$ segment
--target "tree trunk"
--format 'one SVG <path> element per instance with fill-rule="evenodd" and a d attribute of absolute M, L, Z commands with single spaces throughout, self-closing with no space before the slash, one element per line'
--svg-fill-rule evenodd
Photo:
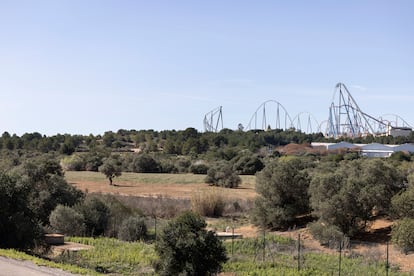
<path fill-rule="evenodd" d="M 112 184 L 112 177 L 109 177 L 109 180 L 111 186 Z"/>

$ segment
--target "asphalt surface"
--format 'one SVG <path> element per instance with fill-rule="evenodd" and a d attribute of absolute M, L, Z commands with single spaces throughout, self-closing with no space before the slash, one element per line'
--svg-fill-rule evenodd
<path fill-rule="evenodd" d="M 50 268 L 42 266 L 38 266 L 33 263 L 29 261 L 24 261 L 11 259 L 3 257 L 0 257 L 0 276 L 48 276 L 52 275 L 61 276 L 71 276 L 75 275 L 61 270 L 60 269 Z"/>

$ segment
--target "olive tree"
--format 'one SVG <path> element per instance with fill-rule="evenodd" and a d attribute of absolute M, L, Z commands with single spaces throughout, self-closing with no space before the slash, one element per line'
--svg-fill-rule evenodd
<path fill-rule="evenodd" d="M 113 178 L 121 176 L 122 173 L 121 168 L 122 170 L 121 164 L 117 158 L 113 157 L 108 157 L 110 158 L 105 159 L 103 163 L 99 168 L 99 171 L 105 175 L 108 179 L 109 180 L 109 184 L 112 185 L 113 183 Z"/>
<path fill-rule="evenodd" d="M 319 172 L 313 176 L 309 189 L 311 206 L 313 209 L 313 215 L 326 225 L 333 225 L 339 227 L 343 234 L 351 236 L 364 229 L 368 220 L 375 214 L 382 213 L 388 213 L 391 205 L 391 198 L 401 189 L 403 182 L 401 175 L 395 168 L 384 161 L 379 159 L 372 160 L 362 159 L 350 161 L 342 161 L 336 171 L 327 173 Z"/>
<path fill-rule="evenodd" d="M 163 229 L 156 244 L 155 249 L 159 256 L 159 261 L 155 265 L 156 271 L 161 275 L 212 275 L 218 272 L 223 264 L 227 259 L 224 247 L 214 232 L 205 230 L 206 223 L 202 217 L 191 212 L 186 212 L 168 223 Z"/>
<path fill-rule="evenodd" d="M 259 195 L 256 199 L 252 219 L 253 223 L 262 227 L 279 228 L 289 227 L 294 221 L 296 216 L 309 212 L 309 197 L 307 192 L 310 180 L 307 171 L 305 170 L 306 164 L 297 158 L 286 160 L 277 160 L 267 165 L 262 171 L 257 174 L 256 181 L 256 190 Z"/>

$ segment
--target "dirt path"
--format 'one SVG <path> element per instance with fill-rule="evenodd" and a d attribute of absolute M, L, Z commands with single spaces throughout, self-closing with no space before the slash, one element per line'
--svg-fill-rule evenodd
<path fill-rule="evenodd" d="M 0 275 L 3 276 L 48 276 L 52 275 L 57 276 L 65 276 L 76 275 L 66 272 L 59 269 L 50 268 L 42 266 L 35 265 L 35 264 L 29 261 L 24 261 L 6 258 L 4 257 L 0 257 Z"/>

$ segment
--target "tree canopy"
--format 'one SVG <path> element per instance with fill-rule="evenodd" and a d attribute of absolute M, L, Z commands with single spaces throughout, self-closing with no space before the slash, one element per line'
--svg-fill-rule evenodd
<path fill-rule="evenodd" d="M 157 272 L 161 275 L 213 275 L 219 271 L 222 265 L 227 259 L 224 248 L 221 242 L 214 233 L 205 229 L 206 223 L 200 216 L 190 212 L 186 212 L 169 222 L 163 229 L 160 234 L 155 248 L 160 258 L 156 266 Z"/>

